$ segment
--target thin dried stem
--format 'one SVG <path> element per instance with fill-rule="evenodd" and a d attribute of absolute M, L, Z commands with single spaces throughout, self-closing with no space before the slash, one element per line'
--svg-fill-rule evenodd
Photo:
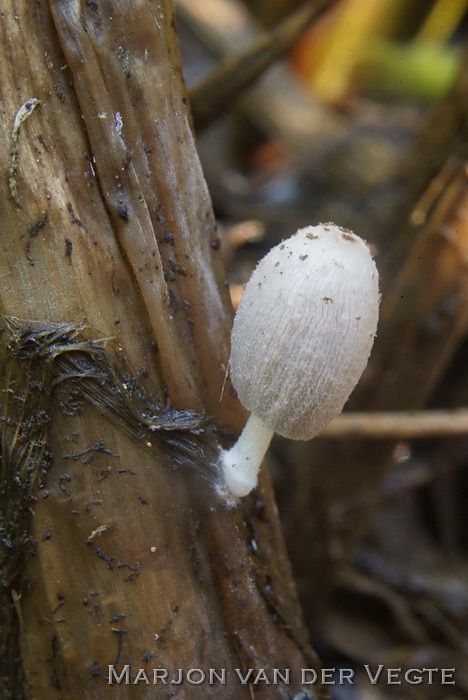
<path fill-rule="evenodd" d="M 458 436 L 468 434 L 468 408 L 449 410 L 404 411 L 398 412 L 346 412 L 337 417 L 321 432 L 319 437 L 336 438 L 378 438 L 407 439 L 429 437 Z"/>

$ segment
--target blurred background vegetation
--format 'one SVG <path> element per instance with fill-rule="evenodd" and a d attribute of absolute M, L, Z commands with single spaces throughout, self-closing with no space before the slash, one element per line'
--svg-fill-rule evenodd
<path fill-rule="evenodd" d="M 301 226 L 332 220 L 368 239 L 380 270 L 383 299 L 379 334 L 369 367 L 346 409 L 361 412 L 362 421 L 351 435 L 342 431 L 306 444 L 275 440 L 270 461 L 287 542 L 306 619 L 325 667 L 355 667 L 357 686 L 332 686 L 334 699 L 433 698 L 451 700 L 468 697 L 468 524 L 466 513 L 468 482 L 468 425 L 463 408 L 468 406 L 468 234 L 467 139 L 468 119 L 467 0 L 385 0 L 318 2 L 291 0 L 177 0 L 178 30 L 200 154 L 216 211 L 234 307 L 257 260 L 274 244 Z M 379 663 L 398 668 L 455 668 L 456 686 L 366 684 L 361 666 Z M 370 435 L 376 412 L 398 418 L 380 436 Z M 436 420 L 422 433 L 419 421 L 434 415 Z"/>

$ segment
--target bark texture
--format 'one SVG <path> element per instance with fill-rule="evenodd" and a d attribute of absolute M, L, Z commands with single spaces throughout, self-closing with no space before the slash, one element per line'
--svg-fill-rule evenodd
<path fill-rule="evenodd" d="M 290 697 L 300 691 L 300 670 L 316 662 L 307 644 L 269 483 L 234 510 L 218 499 L 211 482 L 217 441 L 226 442 L 226 427 L 240 428 L 244 417 L 225 378 L 231 313 L 227 297 L 211 205 L 194 146 L 178 64 L 172 3 L 147 1 L 5 0 L 1 17 L 0 87 L 2 110 L 0 149 L 4 186 L 0 201 L 2 224 L 1 249 L 2 374 L 6 384 L 2 396 L 2 509 L 8 515 L 8 497 L 14 498 L 19 524 L 8 547 L 3 539 L 3 611 L 10 625 L 2 672 L 3 692 L 33 698 L 169 697 L 196 698 Z M 109 666 L 120 670 L 129 663 L 131 680 L 144 667 L 152 681 L 152 669 L 227 669 L 226 685 L 108 685 Z M 241 685 L 233 669 L 291 669 L 291 685 Z M 21 498 L 11 486 L 15 478 L 22 485 Z M 17 565 L 26 556 L 26 569 Z"/>

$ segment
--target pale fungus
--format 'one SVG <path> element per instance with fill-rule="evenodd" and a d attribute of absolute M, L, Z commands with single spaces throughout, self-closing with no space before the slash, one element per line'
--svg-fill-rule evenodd
<path fill-rule="evenodd" d="M 221 452 L 220 461 L 224 483 L 220 488 L 228 498 L 245 496 L 255 488 L 261 463 L 274 433 L 297 440 L 309 440 L 318 434 L 332 418 L 340 412 L 366 367 L 377 328 L 379 300 L 378 273 L 367 244 L 354 234 L 333 224 L 323 224 L 304 228 L 272 249 L 259 263 L 246 286 L 234 320 L 230 364 L 231 379 L 241 402 L 251 413 L 243 432 L 232 448 Z"/>

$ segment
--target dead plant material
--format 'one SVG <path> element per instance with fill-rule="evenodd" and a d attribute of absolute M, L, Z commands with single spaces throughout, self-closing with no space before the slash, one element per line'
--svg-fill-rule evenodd
<path fill-rule="evenodd" d="M 330 0 L 313 0 L 300 7 L 277 26 L 265 33 L 243 51 L 223 59 L 213 71 L 191 90 L 190 95 L 193 119 L 196 130 L 200 131 L 226 112 L 237 98 L 278 58 L 291 46 L 305 29 L 326 10 L 335 3 Z M 187 8 L 187 12 L 194 11 Z"/>
<path fill-rule="evenodd" d="M 29 519 L 36 499 L 37 487 L 44 489 L 52 457 L 48 442 L 51 402 L 64 387 L 70 393 L 61 392 L 61 409 L 67 414 L 78 410 L 81 402 L 88 401 L 130 437 L 165 456 L 164 462 L 172 466 L 199 465 L 201 474 L 206 477 L 215 463 L 216 442 L 213 436 L 213 430 L 206 418 L 191 411 L 178 411 L 152 402 L 145 394 L 126 366 L 122 357 L 112 352 L 110 339 L 91 336 L 91 332 L 80 324 L 25 320 L 5 316 L 0 318 L 0 372 L 4 380 L 0 393 L 1 452 L 0 457 L 0 617 L 2 621 L 0 637 L 0 675 L 8 688 L 9 669 L 16 668 L 13 659 L 18 652 L 16 639 L 12 631 L 17 620 L 12 602 L 18 599 L 19 576 L 25 561 L 34 552 L 34 542 L 30 532 Z"/>
<path fill-rule="evenodd" d="M 338 416 L 319 434 L 323 437 L 346 438 L 355 437 L 409 439 L 427 437 L 437 437 L 453 435 L 468 434 L 468 409 L 461 408 L 449 410 L 406 411 L 396 412 L 346 412 Z"/>

